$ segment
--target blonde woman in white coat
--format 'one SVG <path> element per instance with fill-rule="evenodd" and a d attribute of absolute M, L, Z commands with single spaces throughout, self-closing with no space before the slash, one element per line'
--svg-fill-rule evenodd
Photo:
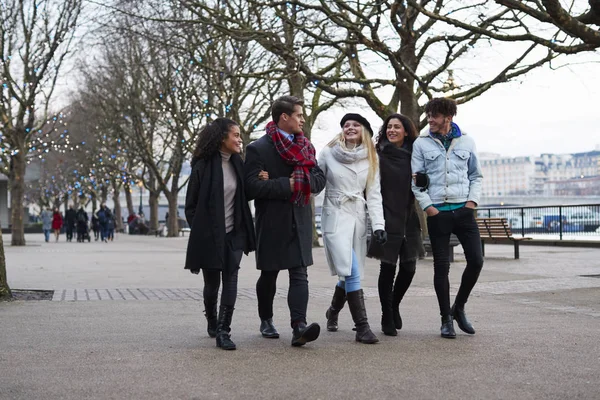
<path fill-rule="evenodd" d="M 369 122 L 359 114 L 346 114 L 341 121 L 342 132 L 338 135 L 321 151 L 318 162 L 326 177 L 325 197 L 321 222 L 326 255 L 332 275 L 337 275 L 340 279 L 335 289 L 331 305 L 326 313 L 328 331 L 337 331 L 338 314 L 347 300 L 356 328 L 356 341 L 363 343 L 375 343 L 379 341 L 369 327 L 364 301 L 364 296 L 360 281 L 362 277 L 367 251 L 367 207 L 370 216 L 373 233 L 373 239 L 382 244 L 387 240 L 383 215 L 377 154 L 371 138 L 373 134 Z"/>

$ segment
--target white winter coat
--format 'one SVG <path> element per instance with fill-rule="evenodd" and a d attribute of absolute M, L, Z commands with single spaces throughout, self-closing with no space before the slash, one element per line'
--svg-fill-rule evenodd
<path fill-rule="evenodd" d="M 351 274 L 352 249 L 354 249 L 358 261 L 361 278 L 364 277 L 364 267 L 367 250 L 367 225 L 365 205 L 366 202 L 371 220 L 372 231 L 385 230 L 380 183 L 379 169 L 367 188 L 367 180 L 369 168 L 368 158 L 349 164 L 341 163 L 334 158 L 330 147 L 326 146 L 320 153 L 318 163 L 326 178 L 325 197 L 323 205 L 321 225 L 326 256 L 332 275 L 337 275 L 342 279 Z"/>

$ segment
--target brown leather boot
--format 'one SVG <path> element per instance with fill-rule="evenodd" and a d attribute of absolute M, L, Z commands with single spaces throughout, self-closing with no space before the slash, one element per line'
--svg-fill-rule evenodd
<path fill-rule="evenodd" d="M 375 334 L 371 330 L 369 325 L 364 302 L 364 294 L 362 289 L 348 293 L 347 294 L 348 303 L 356 328 L 356 341 L 367 344 L 373 344 L 378 342 L 379 340 Z"/>

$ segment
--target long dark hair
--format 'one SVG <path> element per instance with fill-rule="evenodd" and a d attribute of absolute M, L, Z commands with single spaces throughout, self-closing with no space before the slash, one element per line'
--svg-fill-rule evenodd
<path fill-rule="evenodd" d="M 376 150 L 381 151 L 385 145 L 389 143 L 386 133 L 388 124 L 391 119 L 398 119 L 402 124 L 404 129 L 407 134 L 406 141 L 411 145 L 418 136 L 417 130 L 414 124 L 411 119 L 406 116 L 401 114 L 396 113 L 392 114 L 385 119 L 380 129 L 378 139 L 377 137 Z"/>
<path fill-rule="evenodd" d="M 222 143 L 227 137 L 231 128 L 234 126 L 240 126 L 237 122 L 227 118 L 218 118 L 205 126 L 200 132 L 198 136 L 196 147 L 193 153 L 192 164 L 201 159 L 207 159 L 214 155 L 221 147 Z"/>

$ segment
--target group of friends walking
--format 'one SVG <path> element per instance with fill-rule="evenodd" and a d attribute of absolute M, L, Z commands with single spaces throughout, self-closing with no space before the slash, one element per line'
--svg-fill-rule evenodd
<path fill-rule="evenodd" d="M 293 96 L 282 96 L 272 104 L 272 121 L 267 124 L 265 135 L 247 146 L 244 161 L 241 157 L 242 143 L 239 124 L 231 119 L 219 118 L 207 125 L 200 133 L 192 161 L 192 171 L 187 192 L 185 215 L 191 229 L 187 250 L 185 268 L 196 274 L 202 273 L 204 280 L 203 295 L 208 334 L 225 350 L 237 349 L 231 338 L 231 323 L 237 295 L 238 272 L 242 254 L 256 251 L 256 267 L 261 271 L 256 286 L 261 335 L 266 338 L 280 338 L 273 320 L 273 304 L 279 272 L 287 269 L 289 278 L 288 303 L 293 346 L 302 346 L 319 338 L 320 324 L 306 320 L 309 295 L 308 267 L 312 265 L 313 216 L 309 198 L 325 190 L 321 224 L 326 257 L 331 273 L 337 277 L 330 306 L 325 313 L 328 331 L 337 332 L 339 314 L 347 302 L 355 326 L 357 342 L 371 344 L 379 341 L 368 322 L 361 282 L 367 256 L 381 260 L 378 290 L 382 309 L 381 330 L 385 335 L 396 336 L 402 324 L 399 306 L 413 279 L 419 252 L 422 246 L 419 212 L 425 211 L 434 260 L 434 285 L 440 308 L 442 338 L 455 338 L 454 319 L 465 333 L 474 334 L 475 330 L 465 314 L 465 305 L 484 264 L 474 210 L 479 200 L 482 177 L 473 140 L 454 123 L 457 103 L 447 98 L 433 98 L 424 109 L 430 126 L 420 136 L 412 121 L 404 115 L 392 114 L 385 119 L 375 143 L 370 122 L 359 114 L 346 114 L 340 122 L 341 132 L 320 152 L 318 160 L 313 146 L 303 133 L 303 101 Z M 449 279 L 449 240 L 452 233 L 457 236 L 465 252 L 467 263 L 455 302 L 450 306 Z M 255 224 L 247 204 L 254 199 Z M 373 234 L 367 244 L 368 217 Z M 221 286 L 220 305 L 217 292 Z"/>
<path fill-rule="evenodd" d="M 61 230 L 64 226 L 66 235 L 66 242 L 72 242 L 75 233 L 77 242 L 91 241 L 90 230 L 93 232 L 95 241 L 101 240 L 105 242 L 114 240 L 115 220 L 114 215 L 106 205 L 102 204 L 97 212 L 92 212 L 91 221 L 83 206 L 76 211 L 71 204 L 63 216 L 57 207 L 52 210 L 49 208 L 42 210 L 40 217 L 45 238 L 45 242 L 49 242 L 52 231 L 55 237 L 55 241 L 59 240 Z"/>

